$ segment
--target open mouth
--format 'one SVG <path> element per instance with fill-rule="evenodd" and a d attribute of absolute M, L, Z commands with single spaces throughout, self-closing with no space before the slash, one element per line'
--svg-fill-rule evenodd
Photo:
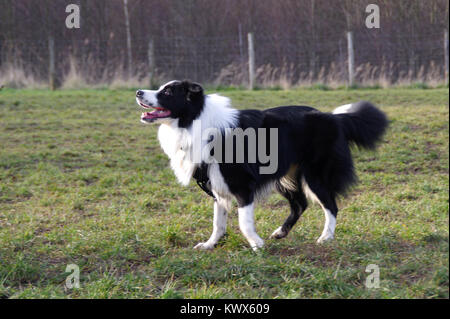
<path fill-rule="evenodd" d="M 146 105 L 141 102 L 138 103 L 144 108 L 147 109 L 154 109 L 154 111 L 150 112 L 143 112 L 141 116 L 141 121 L 148 122 L 152 122 L 156 120 L 157 119 L 166 118 L 170 116 L 171 114 L 170 110 L 160 107 Z"/>

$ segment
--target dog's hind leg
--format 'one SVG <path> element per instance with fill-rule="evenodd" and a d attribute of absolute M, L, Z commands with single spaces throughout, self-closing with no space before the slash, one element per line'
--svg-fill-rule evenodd
<path fill-rule="evenodd" d="M 318 238 L 317 243 L 322 243 L 333 239 L 336 225 L 336 219 L 338 211 L 337 205 L 334 197 L 329 190 L 314 179 L 306 176 L 302 179 L 302 185 L 306 195 L 314 201 L 318 202 L 322 208 L 324 212 L 325 216 L 325 222 L 323 231 L 320 237 Z"/>
<path fill-rule="evenodd" d="M 291 213 L 290 214 L 282 225 L 273 232 L 270 238 L 279 239 L 286 237 L 292 228 L 298 220 L 302 214 L 307 208 L 307 201 L 305 195 L 301 189 L 289 190 L 281 185 L 277 183 L 277 189 L 283 197 L 285 197 L 289 201 Z"/>
<path fill-rule="evenodd" d="M 258 249 L 263 247 L 264 243 L 263 239 L 260 238 L 256 232 L 254 220 L 254 203 L 253 201 L 246 205 L 242 205 L 238 199 L 239 209 L 238 207 L 239 222 L 239 226 L 241 231 L 247 240 L 254 251 L 258 250 Z"/>
<path fill-rule="evenodd" d="M 336 220 L 337 214 L 333 212 L 333 211 L 323 207 L 323 208 L 325 215 L 325 222 L 323 231 L 320 237 L 318 238 L 317 243 L 322 243 L 326 241 L 332 240 L 334 238 L 334 234 L 336 225 Z"/>
<path fill-rule="evenodd" d="M 228 212 L 231 207 L 231 202 L 229 199 L 221 198 L 220 197 L 215 200 L 214 205 L 213 231 L 207 242 L 197 244 L 193 249 L 197 249 L 208 250 L 213 249 L 220 239 L 225 234 L 227 225 L 227 220 Z"/>

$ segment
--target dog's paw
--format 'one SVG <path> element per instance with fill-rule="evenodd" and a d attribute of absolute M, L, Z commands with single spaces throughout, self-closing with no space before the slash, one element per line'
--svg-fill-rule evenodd
<path fill-rule="evenodd" d="M 251 243 L 251 248 L 254 249 L 252 250 L 256 252 L 259 251 L 262 247 L 263 249 L 264 244 L 264 240 L 263 240 L 260 238 L 252 242 Z"/>
<path fill-rule="evenodd" d="M 214 249 L 215 245 L 215 244 L 207 242 L 203 243 L 198 243 L 195 247 L 194 245 L 194 249 L 201 250 L 210 250 Z"/>
<path fill-rule="evenodd" d="M 270 239 L 280 239 L 286 237 L 288 233 L 282 229 L 281 225 L 279 228 L 278 228 L 271 234 Z"/>
<path fill-rule="evenodd" d="M 322 234 L 317 240 L 317 244 L 321 244 L 323 243 L 332 241 L 334 238 L 335 237 L 331 234 L 327 233 L 328 234 Z"/>

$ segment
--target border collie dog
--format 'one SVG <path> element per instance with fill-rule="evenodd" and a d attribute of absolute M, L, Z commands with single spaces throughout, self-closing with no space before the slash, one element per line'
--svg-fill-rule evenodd
<path fill-rule="evenodd" d="M 284 223 L 272 233 L 271 238 L 280 239 L 287 235 L 307 207 L 307 198 L 319 204 L 324 212 L 325 218 L 324 230 L 316 242 L 320 243 L 333 239 L 338 211 L 336 197 L 342 195 L 356 181 L 350 148 L 351 144 L 368 149 L 374 149 L 386 130 L 388 123 L 386 115 L 370 103 L 363 101 L 338 107 L 331 113 L 324 113 L 307 106 L 284 106 L 261 110 L 239 110 L 232 108 L 228 98 L 215 94 L 205 95 L 202 86 L 188 81 L 172 81 L 155 90 L 140 90 L 136 92 L 137 103 L 146 110 L 140 118 L 143 123 L 159 123 L 158 137 L 161 147 L 170 159 L 171 167 L 180 183 L 187 186 L 192 178 L 203 181 L 203 189 L 214 196 L 213 233 L 207 241 L 196 245 L 196 249 L 213 249 L 226 231 L 227 217 L 235 198 L 237 202 L 240 229 L 252 248 L 256 250 L 265 244 L 256 232 L 254 221 L 254 205 L 258 198 L 264 197 L 272 190 L 276 190 L 289 201 L 290 213 Z M 241 148 L 235 145 L 231 150 L 235 152 L 229 161 L 210 160 L 212 155 L 224 151 L 225 158 L 230 150 L 222 145 L 233 139 L 232 129 L 252 130 L 255 138 L 251 143 L 250 134 L 245 134 Z M 267 168 L 267 161 L 255 160 L 247 151 L 255 144 L 260 148 L 264 148 L 264 154 L 269 148 L 276 161 L 275 169 L 263 172 L 261 168 Z M 212 129 L 219 133 L 222 147 L 205 153 L 201 151 L 210 140 L 200 134 Z M 240 157 L 239 150 L 244 150 L 245 155 Z"/>

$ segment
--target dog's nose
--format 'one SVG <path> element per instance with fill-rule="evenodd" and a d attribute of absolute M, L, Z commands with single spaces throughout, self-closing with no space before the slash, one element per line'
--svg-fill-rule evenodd
<path fill-rule="evenodd" d="M 138 97 L 142 97 L 144 94 L 145 93 L 141 90 L 139 90 L 136 92 L 136 96 Z"/>

